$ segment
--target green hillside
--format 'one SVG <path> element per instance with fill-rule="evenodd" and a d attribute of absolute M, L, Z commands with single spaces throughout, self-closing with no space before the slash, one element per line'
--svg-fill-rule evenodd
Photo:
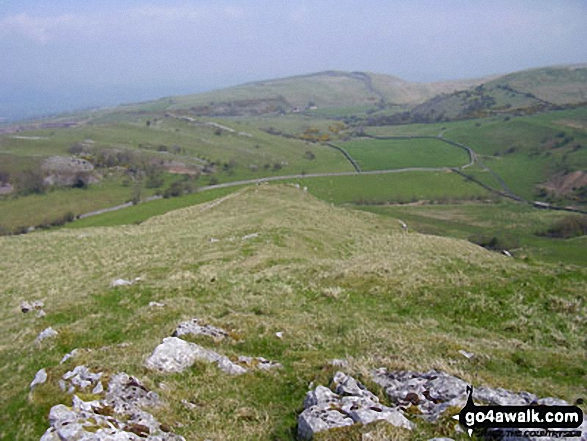
<path fill-rule="evenodd" d="M 167 98 L 126 108 L 130 110 L 164 110 L 173 111 L 188 110 L 192 113 L 216 116 L 268 114 L 278 112 L 291 112 L 295 110 L 306 110 L 311 107 L 324 108 L 359 108 L 368 106 L 375 110 L 380 106 L 409 106 L 421 103 L 441 93 L 449 93 L 481 84 L 483 80 L 462 80 L 433 83 L 412 83 L 390 75 L 361 72 L 326 71 L 318 73 L 250 83 L 200 94 Z"/>
<path fill-rule="evenodd" d="M 501 76 L 464 87 L 452 93 L 443 93 L 439 91 L 431 98 L 412 107 L 408 113 L 391 115 L 374 115 L 367 119 L 370 125 L 382 125 L 390 123 L 404 123 L 433 122 L 486 117 L 493 115 L 525 115 L 579 105 L 587 104 L 587 65 L 551 67 L 523 71 Z"/>
<path fill-rule="evenodd" d="M 381 367 L 416 370 L 441 369 L 472 383 L 574 400 L 585 395 L 584 342 L 586 309 L 584 291 L 587 275 L 584 268 L 526 263 L 493 253 L 465 241 L 403 232 L 397 220 L 334 207 L 292 186 L 261 185 L 244 189 L 215 201 L 167 213 L 139 225 L 73 230 L 0 238 L 3 258 L 0 268 L 0 328 L 3 338 L 0 348 L 0 366 L 7 379 L 0 386 L 0 438 L 15 440 L 39 439 L 48 426 L 48 410 L 57 403 L 71 404 L 71 396 L 59 389 L 59 378 L 79 364 L 108 376 L 123 371 L 135 376 L 166 403 L 152 412 L 167 428 L 192 440 L 294 440 L 296 420 L 309 384 L 328 384 L 337 369 L 328 363 L 334 358 L 348 360 L 348 372 L 368 383 L 370 370 Z M 143 367 L 146 357 L 181 322 L 195 317 L 230 331 L 230 337 L 218 342 L 202 336 L 194 340 L 227 356 L 245 355 L 266 357 L 284 364 L 282 369 L 229 376 L 213 365 L 200 362 L 179 374 L 158 374 Z M 469 439 L 467 434 L 455 434 L 450 425 L 428 424 L 415 417 L 417 431 L 396 433 L 398 439 L 426 439 L 441 435 L 460 440 Z M 47 316 L 40 318 L 18 311 L 21 300 L 44 300 Z M 29 384 L 40 368 L 46 368 L 49 380 L 29 393 Z M 59 333 L 54 337 L 35 344 L 37 333 L 50 326 Z M 142 278 L 132 286 L 110 287 L 112 280 Z M 76 347 L 84 350 L 61 365 L 62 357 Z M 477 354 L 471 361 L 458 353 L 461 349 Z M 95 393 L 79 394 L 85 401 L 98 397 Z M 148 306 L 153 301 L 164 303 L 164 307 Z M 345 440 L 360 435 L 346 432 Z M 377 430 L 369 426 L 349 430 Z"/>

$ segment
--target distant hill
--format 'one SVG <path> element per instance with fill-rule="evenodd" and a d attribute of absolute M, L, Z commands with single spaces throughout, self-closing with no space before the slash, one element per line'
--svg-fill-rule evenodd
<path fill-rule="evenodd" d="M 432 83 L 412 83 L 390 75 L 358 72 L 326 71 L 318 73 L 250 83 L 200 94 L 173 97 L 147 103 L 143 107 L 163 109 L 171 111 L 188 110 L 195 114 L 211 116 L 237 116 L 245 114 L 262 114 L 281 111 L 286 112 L 296 111 L 316 107 L 342 107 L 388 105 L 412 107 L 442 93 L 450 93 L 478 85 L 487 79 L 462 80 Z"/>
<path fill-rule="evenodd" d="M 557 109 L 561 107 L 578 105 L 587 103 L 587 65 L 578 65 L 574 66 L 549 67 L 518 72 L 498 77 L 467 89 L 447 94 L 438 95 L 416 106 L 407 114 L 394 117 L 403 122 L 426 122 L 483 117 L 494 114 L 531 114 L 540 111 Z M 386 121 L 380 118 L 380 123 L 394 123 L 387 117 Z"/>

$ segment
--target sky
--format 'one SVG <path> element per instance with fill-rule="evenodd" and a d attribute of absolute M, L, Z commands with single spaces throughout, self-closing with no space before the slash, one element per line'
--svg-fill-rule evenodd
<path fill-rule="evenodd" d="M 248 82 L 328 70 L 363 71 L 391 74 L 410 81 L 426 82 L 478 77 L 544 66 L 587 62 L 587 0 L 246 0 L 161 0 L 157 1 L 141 0 L 0 0 L 0 118 L 13 118 L 86 107 L 112 105 L 178 94 L 194 93 Z"/>

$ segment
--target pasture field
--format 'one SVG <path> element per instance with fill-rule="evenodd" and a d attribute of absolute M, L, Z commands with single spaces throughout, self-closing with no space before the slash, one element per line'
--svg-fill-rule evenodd
<path fill-rule="evenodd" d="M 227 195 L 241 188 L 239 185 L 234 187 L 212 189 L 179 197 L 155 200 L 143 203 L 117 211 L 105 213 L 78 220 L 72 223 L 67 224 L 66 228 L 78 229 L 90 227 L 101 227 L 122 225 L 139 224 L 152 217 L 164 214 L 170 211 L 210 201 Z"/>
<path fill-rule="evenodd" d="M 349 171 L 353 169 L 341 154 L 328 147 L 317 144 L 310 145 L 300 140 L 282 138 L 267 134 L 251 126 L 236 122 L 217 120 L 207 121 L 222 125 L 234 131 L 223 130 L 211 125 L 200 125 L 172 118 L 164 118 L 153 122 L 149 127 L 145 126 L 147 119 L 137 123 L 125 122 L 102 125 L 84 125 L 66 129 L 42 130 L 19 133 L 19 138 L 9 135 L 0 136 L 0 151 L 22 156 L 33 156 L 46 157 L 56 155 L 68 155 L 68 149 L 77 142 L 91 141 L 95 147 L 136 149 L 162 160 L 173 160 L 196 164 L 201 164 L 202 160 L 223 164 L 231 161 L 235 164 L 233 168 L 235 173 L 240 172 L 232 180 L 239 180 L 254 175 L 251 166 L 258 166 L 260 176 L 298 173 L 303 170 L 308 172 L 335 171 Z M 179 146 L 183 152 L 177 155 L 157 150 L 161 145 L 170 150 L 174 146 Z M 310 161 L 303 156 L 309 149 L 315 157 Z M 280 169 L 272 169 L 275 163 L 280 164 Z M 269 164 L 269 169 L 264 169 L 265 164 Z M 36 136 L 41 139 L 29 139 Z"/>
<path fill-rule="evenodd" d="M 457 167 L 469 163 L 469 154 L 464 150 L 435 139 L 380 140 L 367 139 L 338 143 L 340 147 L 344 148 L 359 165 L 363 171 L 374 170 L 385 170 L 412 167 Z"/>
<path fill-rule="evenodd" d="M 59 403 L 70 405 L 72 396 L 60 391 L 58 381 L 64 373 L 82 364 L 107 376 L 122 370 L 138 378 L 150 389 L 158 393 L 165 405 L 153 411 L 157 419 L 188 440 L 295 440 L 296 420 L 310 383 L 328 385 L 337 369 L 328 362 L 339 357 L 350 362 L 345 371 L 367 384 L 387 403 L 380 389 L 369 380 L 372 368 L 421 370 L 440 369 L 474 384 L 559 397 L 573 402 L 587 393 L 584 382 L 585 288 L 586 268 L 531 263 L 510 259 L 461 240 L 402 232 L 397 220 L 329 205 L 293 187 L 267 185 L 238 191 L 217 202 L 200 204 L 155 217 L 139 225 L 52 231 L 40 234 L 0 238 L 3 254 L 0 290 L 0 369 L 10 381 L 0 382 L 0 437 L 17 441 L 39 439 L 46 429 L 49 409 Z M 214 365 L 199 363 L 179 374 L 162 374 L 145 369 L 144 360 L 181 321 L 195 317 L 230 331 L 234 337 L 215 342 L 202 336 L 194 341 L 232 358 L 238 355 L 262 356 L 283 363 L 282 369 L 228 377 Z M 376 426 L 345 428 L 346 439 L 359 439 L 367 432 L 383 430 L 390 439 L 418 440 L 447 435 L 458 441 L 469 439 L 467 434 L 455 434 L 448 420 L 432 425 L 415 418 L 418 427 L 413 433 Z M 20 301 L 43 299 L 47 316 L 40 318 L 19 312 Z M 46 368 L 49 380 L 30 392 L 28 387 L 37 370 Z M 126 287 L 110 287 L 112 279 L 140 277 L 142 282 Z M 35 344 L 38 333 L 51 325 L 59 335 Z M 75 348 L 82 348 L 77 356 L 60 365 L 61 357 Z M 458 353 L 460 349 L 477 354 L 471 361 Z M 164 302 L 165 308 L 150 308 L 150 301 Z M 86 401 L 95 397 L 91 394 L 80 394 Z M 189 408 L 182 404 L 183 399 L 195 404 Z"/>
<path fill-rule="evenodd" d="M 395 126 L 368 127 L 366 133 L 378 136 L 426 136 L 442 134 L 444 138 L 462 143 L 472 148 L 479 155 L 481 160 L 503 178 L 513 192 L 531 200 L 537 199 L 537 184 L 543 183 L 556 176 L 570 171 L 587 169 L 587 131 L 584 123 L 587 118 L 587 108 L 579 108 L 570 110 L 556 111 L 536 115 L 510 118 L 506 121 L 504 117 L 431 124 L 418 124 Z M 471 174 L 484 180 L 483 174 L 475 174 L 475 169 L 470 168 Z M 492 187 L 499 188 L 498 184 Z"/>
<path fill-rule="evenodd" d="M 50 191 L 44 194 L 35 194 L 14 198 L 7 195 L 0 199 L 0 226 L 8 230 L 13 230 L 20 227 L 27 227 L 39 225 L 44 222 L 50 223 L 62 217 L 69 212 L 77 215 L 96 210 L 122 204 L 130 200 L 132 196 L 132 188 L 121 186 L 121 180 L 110 178 L 84 189 L 73 188 Z M 153 195 L 153 190 L 148 191 L 144 190 L 144 196 Z"/>
<path fill-rule="evenodd" d="M 587 266 L 587 243 L 584 237 L 569 239 L 559 239 L 540 237 L 534 233 L 545 231 L 557 220 L 570 216 L 581 216 L 562 212 L 539 210 L 527 205 L 503 200 L 498 203 L 477 203 L 471 202 L 456 204 L 374 206 L 356 206 L 357 209 L 404 220 L 412 230 L 420 233 L 446 236 L 461 239 L 468 239 L 476 235 L 502 238 L 514 247 L 510 250 L 517 258 L 527 258 L 539 261 Z"/>
<path fill-rule="evenodd" d="M 307 187 L 310 193 L 322 200 L 336 204 L 346 204 L 365 203 L 369 204 L 400 203 L 439 199 L 448 200 L 476 199 L 490 198 L 489 192 L 476 184 L 465 181 L 463 177 L 451 172 L 400 172 L 384 174 L 310 178 L 294 180 L 291 181 Z"/>

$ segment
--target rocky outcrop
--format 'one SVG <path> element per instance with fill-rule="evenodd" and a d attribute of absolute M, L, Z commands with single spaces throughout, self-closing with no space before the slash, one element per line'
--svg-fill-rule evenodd
<path fill-rule="evenodd" d="M 450 407 L 463 407 L 467 399 L 467 383 L 460 379 L 443 372 L 433 370 L 424 373 L 408 371 L 395 371 L 389 372 L 384 369 L 379 369 L 373 373 L 373 380 L 382 387 L 390 400 L 400 406 L 416 406 L 423 417 L 428 420 L 434 422 Z M 527 405 L 531 404 L 562 405 L 568 404 L 563 400 L 552 398 L 539 399 L 536 395 L 524 391 L 516 393 L 502 388 L 476 387 L 473 392 L 473 398 L 475 402 L 488 405 Z"/>
<path fill-rule="evenodd" d="M 403 408 L 414 406 L 419 417 L 434 423 L 450 408 L 463 408 L 467 400 L 467 383 L 460 379 L 443 372 L 432 370 L 427 372 L 397 371 L 388 371 L 384 369 L 379 369 L 373 372 L 373 380 L 383 388 L 388 398 L 397 405 Z M 483 405 L 515 406 L 534 405 L 569 405 L 566 401 L 552 397 L 540 398 L 533 394 L 525 391 L 513 392 L 502 388 L 476 387 L 473 391 L 473 399 L 476 404 Z M 546 441 L 565 438 L 533 437 L 517 438 L 503 435 L 500 430 L 490 430 L 489 438 L 505 441 L 519 441 L 523 440 Z M 587 440 L 587 420 L 584 420 L 582 426 L 578 429 L 583 435 L 580 441 Z"/>
<path fill-rule="evenodd" d="M 266 370 L 277 367 L 282 367 L 279 363 L 272 362 L 261 357 L 240 357 L 234 362 L 227 357 L 205 348 L 197 344 L 185 341 L 177 337 L 166 337 L 160 345 L 156 347 L 152 355 L 148 357 L 145 363 L 146 367 L 152 370 L 156 370 L 168 373 L 174 373 L 181 372 L 190 367 L 197 361 L 202 361 L 210 363 L 214 363 L 223 371 L 232 375 L 238 375 L 246 373 L 248 369 L 244 366 Z"/>
<path fill-rule="evenodd" d="M 163 424 L 159 423 L 155 417 L 143 408 L 148 407 L 154 407 L 161 404 L 158 395 L 154 392 L 150 391 L 137 379 L 125 373 L 120 373 L 115 375 L 109 380 L 107 392 L 100 392 L 102 399 L 90 401 L 84 401 L 74 394 L 71 407 L 61 404 L 53 406 L 49 414 L 50 427 L 42 437 L 40 441 L 109 441 L 114 440 L 119 441 L 186 441 L 183 437 L 171 433 L 170 428 Z M 87 388 L 102 378 L 102 373 L 92 373 L 84 366 L 79 367 L 66 375 L 73 381 L 80 382 Z"/>
<path fill-rule="evenodd" d="M 80 365 L 63 375 L 62 379 L 59 382 L 60 389 L 63 391 L 67 391 L 70 395 L 78 391 L 90 391 L 94 394 L 99 394 L 103 392 L 102 373 L 92 373 L 85 365 Z"/>
<path fill-rule="evenodd" d="M 200 319 L 195 318 L 181 323 L 180 323 L 172 335 L 174 337 L 179 337 L 185 335 L 202 335 L 211 337 L 215 339 L 222 339 L 228 336 L 228 333 L 224 330 L 213 326 L 208 324 L 203 324 Z"/>
<path fill-rule="evenodd" d="M 304 403 L 304 411 L 298 416 L 298 438 L 305 440 L 311 440 L 318 432 L 352 425 L 357 423 L 362 424 L 367 424 L 375 421 L 384 420 L 395 426 L 411 430 L 415 426 L 396 408 L 391 408 L 380 404 L 378 397 L 371 392 L 363 385 L 352 377 L 341 372 L 337 372 L 333 380 L 335 391 L 323 386 L 319 386 L 307 393 Z"/>
<path fill-rule="evenodd" d="M 453 416 L 465 406 L 467 399 L 467 383 L 458 378 L 443 372 L 432 370 L 427 372 L 393 371 L 378 369 L 373 372 L 373 380 L 381 386 L 394 407 L 388 407 L 381 404 L 377 396 L 352 377 L 341 372 L 337 372 L 333 380 L 333 390 L 323 386 L 319 386 L 307 393 L 304 403 L 304 411 L 298 416 L 298 438 L 304 440 L 312 439 L 317 433 L 328 430 L 358 424 L 368 424 L 375 421 L 384 420 L 395 426 L 413 430 L 415 424 L 406 418 L 404 411 L 411 407 L 416 407 L 410 414 L 415 415 L 414 420 L 423 419 L 432 423 L 437 422 L 442 415 Z M 477 404 L 509 406 L 534 405 L 568 405 L 566 401 L 555 398 L 540 398 L 528 392 L 514 392 L 501 388 L 478 387 L 473 390 L 473 399 Z M 533 437 L 518 438 L 497 429 L 490 429 L 487 433 L 488 438 L 504 441 L 550 441 L 563 438 Z M 582 434 L 580 441 L 587 441 L 587 419 L 578 429 Z M 436 438 L 428 441 L 448 441 L 452 438 Z M 455 433 L 462 431 L 455 421 Z M 451 409 L 450 415 L 446 411 Z"/>
<path fill-rule="evenodd" d="M 37 337 L 36 341 L 39 343 L 46 339 L 54 337 L 58 335 L 58 332 L 56 331 L 51 327 L 49 327 L 42 331 Z"/>
<path fill-rule="evenodd" d="M 43 368 L 36 373 L 35 377 L 31 383 L 30 386 L 31 391 L 35 386 L 45 383 L 48 377 L 45 369 Z"/>

